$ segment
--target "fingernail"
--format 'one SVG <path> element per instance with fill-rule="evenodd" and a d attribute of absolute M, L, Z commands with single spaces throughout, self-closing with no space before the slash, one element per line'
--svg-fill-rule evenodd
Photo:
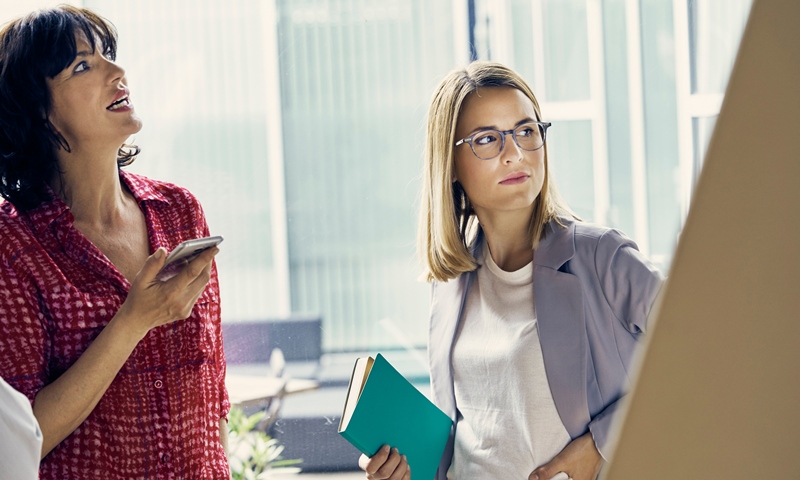
<path fill-rule="evenodd" d="M 160 260 L 164 255 L 165 251 L 163 248 L 164 247 L 159 247 L 155 253 L 155 258 Z"/>

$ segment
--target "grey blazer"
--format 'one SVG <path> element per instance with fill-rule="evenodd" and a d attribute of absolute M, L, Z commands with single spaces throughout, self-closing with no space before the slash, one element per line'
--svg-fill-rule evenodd
<path fill-rule="evenodd" d="M 558 413 L 573 440 L 590 430 L 597 448 L 606 460 L 610 456 L 609 428 L 619 400 L 628 387 L 632 356 L 638 340 L 647 329 L 647 316 L 664 279 L 663 275 L 640 253 L 634 242 L 618 231 L 568 219 L 561 219 L 566 229 L 552 222 L 546 227 L 546 234 L 534 254 L 533 286 L 540 341 L 547 376 Z M 457 413 L 451 362 L 452 348 L 469 287 L 476 275 L 470 271 L 449 282 L 433 282 L 428 346 L 433 401 L 455 422 L 436 477 L 444 480 L 452 459 Z"/>

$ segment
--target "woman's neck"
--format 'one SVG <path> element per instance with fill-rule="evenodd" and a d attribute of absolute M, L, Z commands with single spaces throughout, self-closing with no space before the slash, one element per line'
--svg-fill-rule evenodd
<path fill-rule="evenodd" d="M 491 256 L 496 265 L 505 271 L 516 271 L 531 262 L 533 257 L 532 242 L 530 235 L 530 220 L 532 211 L 522 210 L 510 212 L 476 212 L 488 244 Z"/>
<path fill-rule="evenodd" d="M 73 149 L 72 152 L 58 151 L 60 172 L 51 182 L 51 186 L 56 194 L 69 206 L 77 224 L 89 225 L 95 227 L 112 227 L 119 219 L 120 213 L 130 201 L 120 182 L 115 150 L 111 156 L 108 152 L 86 152 Z"/>

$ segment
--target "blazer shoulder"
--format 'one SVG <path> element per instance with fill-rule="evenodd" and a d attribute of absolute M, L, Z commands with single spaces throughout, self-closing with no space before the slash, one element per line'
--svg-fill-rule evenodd
<path fill-rule="evenodd" d="M 619 248 L 625 246 L 630 246 L 638 250 L 636 243 L 623 232 L 617 229 L 590 223 L 580 222 L 575 222 L 575 238 L 576 250 L 582 247 L 592 247 L 596 248 L 600 245 Z"/>

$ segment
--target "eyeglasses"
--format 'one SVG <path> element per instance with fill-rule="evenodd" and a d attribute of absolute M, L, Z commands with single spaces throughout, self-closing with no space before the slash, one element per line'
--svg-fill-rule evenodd
<path fill-rule="evenodd" d="M 481 131 L 456 142 L 454 146 L 458 146 L 464 143 L 468 143 L 476 157 L 481 159 L 488 160 L 495 158 L 503 151 L 506 135 L 511 134 L 514 141 L 519 148 L 526 151 L 534 151 L 539 149 L 544 145 L 546 136 L 547 129 L 551 126 L 551 122 L 542 122 L 536 121 L 522 124 L 512 130 L 502 131 L 490 129 Z"/>

